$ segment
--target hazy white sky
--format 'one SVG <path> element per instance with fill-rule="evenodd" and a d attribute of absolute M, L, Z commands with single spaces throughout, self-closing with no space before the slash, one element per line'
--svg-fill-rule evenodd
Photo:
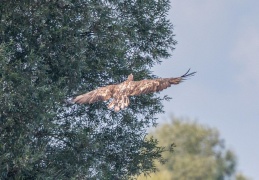
<path fill-rule="evenodd" d="M 221 137 L 225 139 L 227 147 L 231 148 L 235 152 L 238 157 L 238 170 L 255 180 L 259 178 L 259 0 L 171 0 L 171 10 L 169 16 L 173 24 L 178 43 L 172 57 L 153 69 L 156 74 L 162 77 L 173 77 L 181 75 L 189 68 L 198 72 L 194 77 L 178 86 L 172 87 L 160 93 L 169 95 L 174 98 L 169 102 L 164 102 L 166 114 L 161 117 L 168 118 L 172 114 L 178 117 L 186 117 L 197 120 L 199 122 L 216 128 L 221 132 Z"/>

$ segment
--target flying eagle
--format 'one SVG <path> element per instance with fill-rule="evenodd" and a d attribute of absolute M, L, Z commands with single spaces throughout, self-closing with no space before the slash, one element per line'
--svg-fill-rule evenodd
<path fill-rule="evenodd" d="M 196 72 L 189 73 L 190 69 L 185 73 L 185 74 L 179 77 L 175 78 L 162 78 L 146 80 L 136 81 L 133 80 L 133 75 L 131 74 L 129 75 L 127 80 L 119 84 L 105 86 L 78 96 L 73 99 L 72 98 L 72 102 L 82 104 L 86 103 L 90 104 L 99 101 L 106 101 L 110 99 L 110 97 L 114 99 L 108 104 L 108 108 L 111 109 L 115 108 L 114 109 L 115 112 L 117 112 L 121 109 L 122 109 L 126 108 L 129 104 L 130 103 L 129 96 L 134 96 L 142 94 L 146 94 L 161 91 L 171 86 L 171 84 L 178 84 L 184 80 L 187 78 L 185 77 L 193 76 Z"/>

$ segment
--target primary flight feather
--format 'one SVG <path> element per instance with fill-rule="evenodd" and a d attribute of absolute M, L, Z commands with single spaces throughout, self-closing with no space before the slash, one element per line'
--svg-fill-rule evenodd
<path fill-rule="evenodd" d="M 119 84 L 105 86 L 89 92 L 78 96 L 71 100 L 75 103 L 84 104 L 84 103 L 88 103 L 90 104 L 99 101 L 106 101 L 110 99 L 110 97 L 114 99 L 109 103 L 108 108 L 110 109 L 114 108 L 114 111 L 117 112 L 122 109 L 123 109 L 128 106 L 130 102 L 129 100 L 129 96 L 133 96 L 150 93 L 161 91 L 169 87 L 173 84 L 178 84 L 184 80 L 187 78 L 185 77 L 193 76 L 196 72 L 189 73 L 190 69 L 185 73 L 185 74 L 179 77 L 173 78 L 162 78 L 146 80 L 136 81 L 133 80 L 133 75 L 131 74 L 129 75 L 127 80 Z"/>

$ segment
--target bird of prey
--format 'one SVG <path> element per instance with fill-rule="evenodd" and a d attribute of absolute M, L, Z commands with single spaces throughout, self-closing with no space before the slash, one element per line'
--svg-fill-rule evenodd
<path fill-rule="evenodd" d="M 112 98 L 112 100 L 108 105 L 109 110 L 114 108 L 115 113 L 127 107 L 130 103 L 129 96 L 134 96 L 144 94 L 152 93 L 160 91 L 169 87 L 173 84 L 178 84 L 190 76 L 193 76 L 196 72 L 189 73 L 190 69 L 185 73 L 185 74 L 179 77 L 173 78 L 167 78 L 147 79 L 139 81 L 134 81 L 133 79 L 133 75 L 131 74 L 129 75 L 127 80 L 119 84 L 110 85 L 103 87 L 101 87 L 97 89 L 78 96 L 71 100 L 75 103 L 82 104 L 86 103 L 90 104 L 99 101 L 106 101 Z"/>

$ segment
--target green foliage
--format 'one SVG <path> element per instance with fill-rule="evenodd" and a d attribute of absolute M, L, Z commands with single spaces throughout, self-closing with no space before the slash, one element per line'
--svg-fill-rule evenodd
<path fill-rule="evenodd" d="M 126 78 L 128 74 L 133 73 L 137 79 L 154 77 L 148 69 L 163 59 L 169 57 L 168 49 L 173 49 L 173 45 L 177 42 L 173 40 L 172 26 L 166 18 L 169 7 L 169 0 L 152 0 L 148 1 L 134 0 L 119 1 L 115 0 L 105 1 L 82 0 L 74 1 L 67 0 L 13 1 L 2 0 L 0 4 L 0 122 L 0 173 L 1 179 L 124 179 L 145 172 L 154 171 L 154 159 L 161 159 L 161 153 L 165 150 L 157 146 L 157 141 L 146 139 L 146 128 L 154 124 L 156 120 L 155 115 L 162 112 L 161 98 L 154 95 L 148 95 L 132 98 L 130 107 L 126 110 L 116 113 L 109 111 L 104 102 L 79 106 L 68 104 L 65 100 L 74 95 L 92 90 L 100 86 L 120 82 Z"/>
<path fill-rule="evenodd" d="M 241 173 L 240 173 L 236 174 L 236 175 L 235 179 L 238 180 L 250 180 L 252 179 L 248 178 Z"/>
<path fill-rule="evenodd" d="M 171 180 L 169 179 L 178 180 L 198 180 L 202 179 L 211 180 L 222 180 L 234 177 L 236 165 L 236 157 L 232 151 L 225 148 L 224 141 L 220 138 L 219 133 L 216 129 L 212 128 L 193 122 L 185 121 L 181 119 L 173 118 L 171 123 L 162 125 L 150 134 L 159 140 L 159 146 L 166 146 L 173 142 L 176 144 L 175 150 L 173 154 L 167 153 L 168 152 L 163 153 L 164 158 L 169 161 L 163 165 L 157 164 L 159 168 L 159 172 L 150 176 L 150 178 L 147 178 L 142 175 L 137 179 L 160 179 Z M 243 175 L 238 175 L 239 179 L 242 179 Z"/>

